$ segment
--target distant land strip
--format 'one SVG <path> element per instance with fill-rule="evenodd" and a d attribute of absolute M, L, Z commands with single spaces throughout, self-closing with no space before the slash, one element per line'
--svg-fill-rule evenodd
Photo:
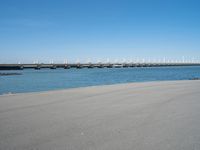
<path fill-rule="evenodd" d="M 23 75 L 20 73 L 0 73 L 0 76 L 4 76 L 17 75 Z"/>

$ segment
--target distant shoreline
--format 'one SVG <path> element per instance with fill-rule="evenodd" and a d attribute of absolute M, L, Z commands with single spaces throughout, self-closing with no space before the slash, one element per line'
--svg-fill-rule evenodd
<path fill-rule="evenodd" d="M 22 75 L 22 73 L 0 73 L 0 76 L 7 76 L 18 75 Z"/>

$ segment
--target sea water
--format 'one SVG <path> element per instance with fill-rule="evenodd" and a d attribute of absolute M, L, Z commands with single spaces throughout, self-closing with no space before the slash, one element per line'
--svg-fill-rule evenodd
<path fill-rule="evenodd" d="M 130 68 L 96 68 L 88 69 L 90 68 L 75 69 L 77 68 L 71 69 L 61 69 L 63 68 L 53 70 L 49 69 L 44 69 L 38 70 L 30 69 L 7 71 L 0 71 L 2 73 L 20 73 L 23 75 L 0 76 L 0 94 L 13 93 L 32 92 L 54 90 L 72 88 L 92 86 L 99 85 L 103 85 L 123 83 L 139 82 L 154 81 L 179 80 L 186 80 L 196 78 L 200 78 L 200 67 L 196 66 L 195 67 L 189 66 L 191 67 L 164 67 Z"/>

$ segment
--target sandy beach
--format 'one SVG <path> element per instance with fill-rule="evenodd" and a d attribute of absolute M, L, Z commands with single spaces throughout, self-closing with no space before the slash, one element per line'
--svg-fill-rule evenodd
<path fill-rule="evenodd" d="M 112 85 L 81 88 L 44 92 L 28 93 L 4 95 L 0 95 L 0 150 L 200 150 L 200 81 L 170 81 L 158 82 L 136 83 Z"/>

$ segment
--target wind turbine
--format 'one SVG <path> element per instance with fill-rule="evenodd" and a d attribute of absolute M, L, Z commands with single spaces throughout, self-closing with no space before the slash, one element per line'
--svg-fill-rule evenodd
<path fill-rule="evenodd" d="M 79 57 L 76 61 L 76 64 L 80 64 L 80 62 Z"/>

